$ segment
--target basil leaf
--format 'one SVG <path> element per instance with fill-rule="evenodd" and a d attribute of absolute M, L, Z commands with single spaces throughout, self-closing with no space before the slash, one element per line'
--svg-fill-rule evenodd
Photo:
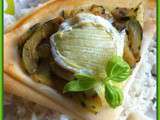
<path fill-rule="evenodd" d="M 105 96 L 106 100 L 110 106 L 114 108 L 120 106 L 122 104 L 123 98 L 123 94 L 122 90 L 115 86 L 113 86 L 108 83 L 107 85 L 106 83 L 105 90 Z"/>
<path fill-rule="evenodd" d="M 91 76 L 86 74 L 76 74 L 74 80 L 71 81 L 67 83 L 64 87 L 64 92 L 80 92 L 88 90 L 94 87 L 97 82 L 94 78 L 94 77 Z"/>
<path fill-rule="evenodd" d="M 6 0 L 8 6 L 6 10 L 4 11 L 7 15 L 8 14 L 14 15 L 15 11 L 15 7 L 14 0 Z"/>
<path fill-rule="evenodd" d="M 127 62 L 124 61 L 121 57 L 117 56 L 113 56 L 108 62 L 106 66 L 106 73 L 108 78 L 113 81 L 120 82 L 121 82 L 127 79 L 131 73 L 131 71 L 130 67 Z"/>

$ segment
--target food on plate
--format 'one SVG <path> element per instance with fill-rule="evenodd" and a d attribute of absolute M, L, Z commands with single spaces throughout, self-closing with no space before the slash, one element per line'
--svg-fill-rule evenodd
<path fill-rule="evenodd" d="M 142 43 L 142 36 L 143 32 L 142 27 L 142 22 L 137 17 L 139 13 L 141 4 L 137 4 L 134 8 L 117 6 L 112 8 L 108 7 L 105 5 L 92 2 L 88 6 L 78 1 L 85 6 L 75 8 L 71 7 L 70 9 L 57 8 L 61 2 L 70 4 L 73 2 L 63 1 L 52 1 L 47 4 L 53 7 L 50 11 L 55 8 L 58 9 L 56 15 L 51 17 L 53 19 L 47 17 L 41 18 L 41 10 L 45 9 L 47 12 L 47 8 L 41 7 L 37 13 L 31 14 L 31 20 L 27 17 L 18 22 L 23 25 L 15 25 L 6 35 L 6 46 L 9 50 L 7 52 L 16 49 L 16 54 L 13 61 L 8 59 L 5 64 L 5 72 L 15 78 L 20 80 L 29 86 L 38 91 L 51 97 L 55 103 L 62 104 L 63 98 L 53 96 L 54 92 L 59 95 L 72 102 L 71 109 L 75 104 L 82 113 L 94 114 L 96 116 L 106 110 L 114 110 L 119 108 L 123 103 L 125 95 L 124 94 L 124 89 L 137 64 L 141 58 L 140 52 Z M 38 87 L 39 84 L 51 88 L 51 93 L 41 87 Z M 22 35 L 17 36 L 13 34 L 22 29 Z M 104 120 L 103 116 L 95 118 L 98 120 Z M 12 40 L 9 38 L 13 38 L 16 42 L 7 43 Z M 79 4 L 78 2 L 74 1 L 74 4 Z M 65 101 L 63 107 L 67 106 Z M 93 119 L 92 117 L 88 117 L 88 119 Z"/>
<path fill-rule="evenodd" d="M 135 63 L 139 61 L 140 53 L 140 47 L 142 39 L 142 31 L 141 26 L 138 20 L 136 20 L 136 13 L 134 13 L 133 9 L 121 8 L 116 8 L 110 12 L 113 14 L 111 15 L 109 11 L 102 6 L 97 5 L 93 4 L 89 8 L 77 9 L 63 11 L 62 15 L 54 19 L 44 23 L 39 23 L 33 26 L 29 32 L 32 31 L 32 35 L 23 41 L 24 43 L 20 45 L 21 60 L 25 70 L 34 80 L 45 84 L 50 85 L 54 84 L 53 74 L 57 75 L 61 79 L 65 80 L 65 84 L 59 92 L 64 95 L 67 94 L 74 94 L 73 96 L 78 98 L 74 99 L 85 108 L 92 112 L 96 113 L 100 111 L 102 107 L 109 105 L 110 107 L 115 108 L 121 105 L 123 101 L 123 93 L 121 89 L 121 85 L 116 84 L 124 81 L 128 78 L 131 73 L 131 69 L 129 65 L 135 65 Z M 124 21 L 125 25 L 121 31 L 108 20 L 113 19 L 114 23 L 116 23 L 116 20 Z M 124 52 L 126 46 L 129 50 L 130 54 Z M 133 63 L 131 59 L 132 56 L 135 60 Z M 125 40 L 125 36 L 129 36 L 127 40 Z M 57 84 L 61 84 L 60 80 Z M 120 32 L 123 30 L 125 32 Z"/>

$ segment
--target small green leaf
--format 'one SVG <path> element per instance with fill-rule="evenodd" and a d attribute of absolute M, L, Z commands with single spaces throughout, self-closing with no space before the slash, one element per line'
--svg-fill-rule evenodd
<path fill-rule="evenodd" d="M 123 98 L 123 94 L 122 90 L 115 86 L 113 86 L 108 83 L 107 85 L 106 83 L 105 90 L 105 96 L 106 100 L 110 106 L 114 108 L 120 106 L 122 104 Z"/>
<path fill-rule="evenodd" d="M 90 76 L 92 75 L 82 74 L 76 74 L 74 80 L 71 81 L 67 83 L 64 87 L 64 92 L 80 92 L 88 90 L 94 87 L 97 82 L 94 78 L 95 77 Z"/>
<path fill-rule="evenodd" d="M 113 81 L 120 82 L 121 82 L 127 79 L 131 73 L 131 71 L 130 67 L 127 62 L 124 61 L 121 57 L 117 56 L 113 56 L 108 62 L 106 66 L 106 73 L 108 78 Z"/>
<path fill-rule="evenodd" d="M 4 11 L 7 15 L 8 14 L 14 15 L 15 11 L 15 7 L 14 0 L 6 0 L 8 6 L 6 10 Z"/>

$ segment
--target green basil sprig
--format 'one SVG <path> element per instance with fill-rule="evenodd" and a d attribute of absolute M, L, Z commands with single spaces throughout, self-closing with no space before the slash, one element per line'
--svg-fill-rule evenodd
<path fill-rule="evenodd" d="M 96 80 L 94 76 L 89 74 L 83 73 L 81 73 L 75 74 L 74 80 L 71 81 L 67 83 L 64 87 L 64 92 L 82 92 L 93 88 L 98 84 L 96 83 L 101 82 L 101 83 L 103 84 L 100 84 L 105 86 L 105 96 L 106 100 L 111 107 L 114 108 L 122 104 L 123 98 L 123 94 L 122 90 L 114 85 L 116 81 L 117 82 L 122 82 L 128 78 L 131 73 L 131 71 L 130 67 L 121 57 L 117 56 L 114 56 L 107 62 L 106 67 L 106 75 L 107 77 L 103 80 Z"/>
<path fill-rule="evenodd" d="M 111 85 L 111 83 L 114 84 L 112 81 L 117 82 L 122 82 L 126 80 L 127 80 L 127 79 L 131 73 L 131 71 L 130 67 L 127 62 L 124 61 L 123 58 L 122 58 L 118 56 L 113 56 L 108 62 L 106 66 L 106 72 L 107 76 L 104 80 L 105 88 L 105 96 L 106 100 L 110 106 L 114 108 L 121 105 L 123 100 L 123 93 L 121 89 L 113 85 Z"/>
<path fill-rule="evenodd" d="M 105 96 L 106 100 L 110 106 L 114 108 L 122 104 L 123 98 L 123 93 L 121 89 L 108 83 L 107 83 L 105 87 Z"/>
<path fill-rule="evenodd" d="M 94 87 L 97 82 L 94 77 L 93 77 L 90 75 L 83 73 L 77 73 L 79 74 L 75 74 L 74 80 L 71 81 L 67 83 L 64 87 L 64 92 L 80 92 L 88 90 Z"/>
<path fill-rule="evenodd" d="M 4 12 L 8 14 L 14 15 L 15 11 L 15 7 L 14 0 L 6 0 L 8 6 L 6 10 Z"/>
<path fill-rule="evenodd" d="M 127 62 L 125 62 L 122 58 L 118 56 L 115 56 L 111 58 L 108 62 L 106 66 L 106 69 L 107 79 L 118 82 L 121 82 L 127 79 L 131 73 L 130 67 Z"/>

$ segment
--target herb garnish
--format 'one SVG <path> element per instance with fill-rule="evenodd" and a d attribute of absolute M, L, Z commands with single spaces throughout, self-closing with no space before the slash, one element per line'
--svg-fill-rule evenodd
<path fill-rule="evenodd" d="M 121 57 L 117 56 L 116 57 L 112 57 L 108 62 L 106 66 L 106 69 L 107 79 L 118 82 L 121 82 L 127 79 L 131 72 L 130 67 L 127 63 L 127 62 L 124 61 Z"/>
<path fill-rule="evenodd" d="M 72 80 L 65 85 L 64 88 L 64 92 L 80 92 L 88 90 L 94 87 L 97 82 L 94 77 L 88 74 L 80 73 L 76 74 L 75 73 L 74 80 Z"/>
<path fill-rule="evenodd" d="M 114 56 L 107 62 L 105 72 L 106 70 L 106 76 L 107 76 L 104 80 L 100 81 L 101 80 L 96 80 L 93 75 L 91 75 L 83 73 L 75 74 L 75 78 L 64 86 L 64 92 L 80 92 L 89 90 L 95 87 L 95 86 L 98 82 L 102 82 L 103 84 L 101 85 L 105 85 L 105 96 L 106 100 L 111 107 L 114 108 L 122 104 L 123 98 L 123 93 L 121 89 L 114 85 L 116 81 L 117 83 L 122 82 L 126 80 L 128 80 L 127 79 L 131 73 L 131 70 L 129 65 L 121 57 L 117 56 Z"/>

